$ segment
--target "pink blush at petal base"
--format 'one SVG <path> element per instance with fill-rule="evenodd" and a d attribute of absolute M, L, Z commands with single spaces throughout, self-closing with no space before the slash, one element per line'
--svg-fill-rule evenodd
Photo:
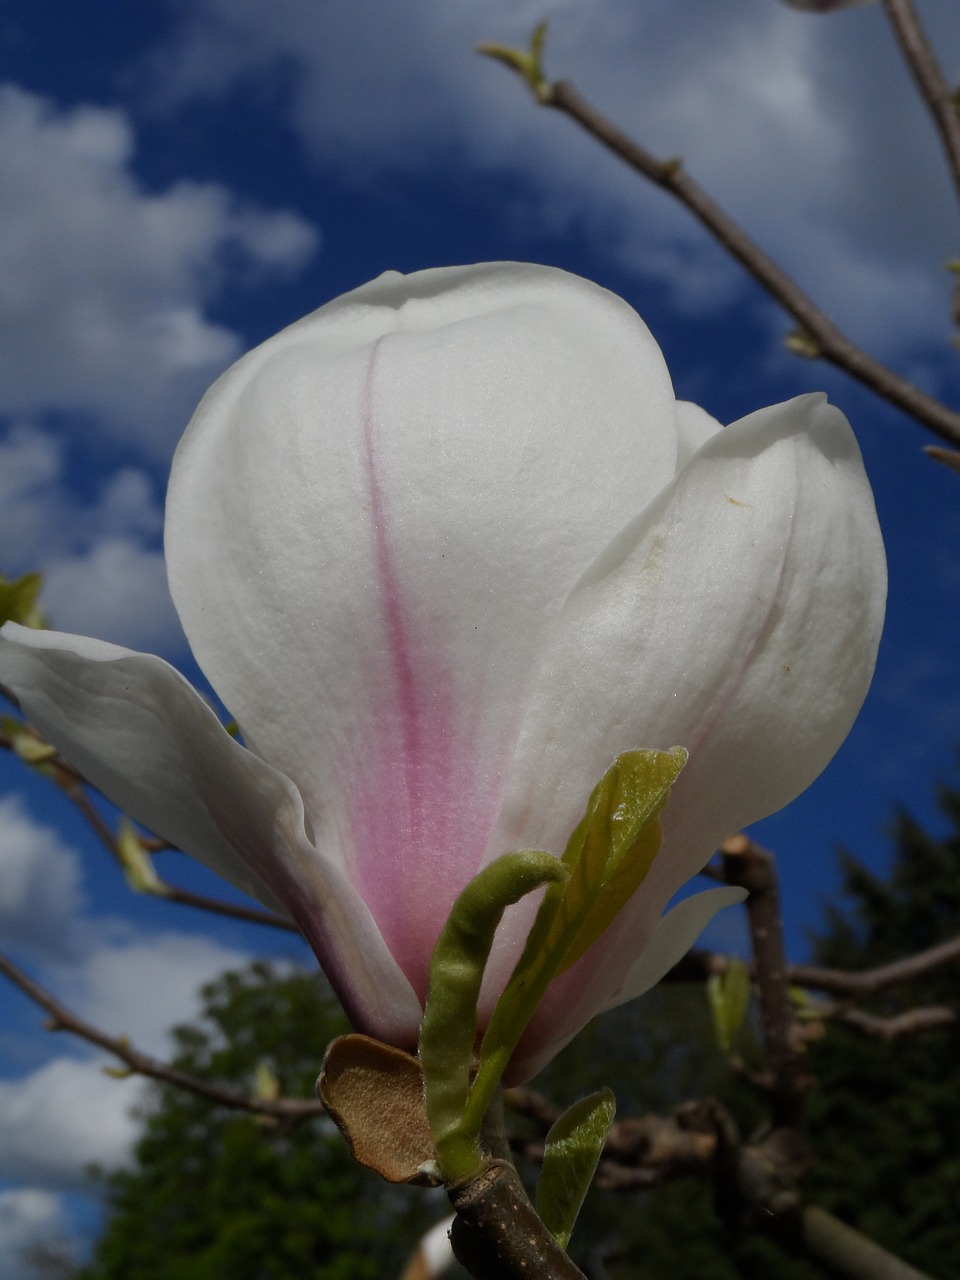
<path fill-rule="evenodd" d="M 502 800 L 503 785 L 495 761 L 479 758 L 480 744 L 475 729 L 477 689 L 465 689 L 466 698 L 457 698 L 439 621 L 428 621 L 429 613 L 404 582 L 391 536 L 387 493 L 378 446 L 375 388 L 379 341 L 372 350 L 361 408 L 375 575 L 380 614 L 382 663 L 365 689 L 366 723 L 358 724 L 357 743 L 345 782 L 348 874 L 369 906 L 390 950 L 422 1001 L 425 997 L 428 960 L 437 936 L 458 893 L 478 870 Z"/>

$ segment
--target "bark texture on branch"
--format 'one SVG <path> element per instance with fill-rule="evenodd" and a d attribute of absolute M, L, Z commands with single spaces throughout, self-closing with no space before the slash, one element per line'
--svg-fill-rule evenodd
<path fill-rule="evenodd" d="M 553 1280 L 584 1280 L 583 1274 L 557 1243 L 539 1218 L 522 1185 L 514 1167 L 506 1161 L 494 1161 L 476 1178 L 463 1185 L 449 1189 L 449 1196 L 457 1214 L 451 1232 L 451 1241 L 457 1258 L 477 1280 Z"/>
<path fill-rule="evenodd" d="M 722 847 L 724 873 L 728 883 L 746 888 L 749 894 L 746 904 L 754 953 L 754 974 L 760 999 L 766 1068 L 770 1078 L 773 1127 L 799 1128 L 802 1123 L 804 1104 L 812 1082 L 793 1033 L 794 1020 L 790 1002 L 779 890 L 773 855 L 740 834 L 727 840 Z"/>

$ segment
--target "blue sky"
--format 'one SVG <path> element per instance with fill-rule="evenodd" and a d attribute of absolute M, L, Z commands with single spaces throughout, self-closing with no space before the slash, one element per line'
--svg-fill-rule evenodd
<path fill-rule="evenodd" d="M 559 116 L 536 108 L 508 72 L 471 52 L 481 38 L 523 43 L 539 17 L 550 15 L 547 73 L 570 76 L 597 104 L 661 155 L 677 155 L 856 339 L 935 394 L 955 402 L 960 388 L 943 260 L 960 252 L 956 207 L 930 126 L 915 100 L 880 11 L 868 5 L 827 19 L 793 11 L 772 0 L 390 0 L 138 0 L 50 0 L 0 3 L 0 569 L 46 571 L 46 606 L 57 626 L 161 653 L 195 675 L 165 588 L 160 542 L 164 485 L 173 448 L 202 390 L 243 350 L 337 294 L 384 271 L 496 259 L 540 260 L 584 274 L 628 298 L 662 343 L 678 392 L 725 421 L 807 390 L 825 389 L 854 422 L 876 494 L 892 572 L 888 621 L 875 685 L 853 734 L 821 781 L 756 833 L 779 853 L 791 949 L 797 958 L 838 881 L 833 850 L 842 842 L 880 869 L 888 856 L 883 830 L 897 801 L 930 818 L 935 779 L 950 775 L 958 739 L 960 480 L 921 455 L 926 433 L 837 373 L 784 352 L 785 319 L 677 206 L 641 184 Z M 13 760 L 0 760 L 0 933 L 7 948 L 85 1014 L 163 1054 L 166 1027 L 192 1013 L 197 983 L 259 951 L 302 956 L 295 941 L 130 896 L 75 814 Z M 34 1236 L 83 1233 L 82 1165 L 122 1160 L 133 1131 L 125 1112 L 140 1086 L 106 1078 L 96 1055 L 41 1032 L 39 1015 L 16 993 L 0 987 L 0 1271 L 17 1277 L 16 1248 Z M 920 0 L 949 75 L 960 73 L 960 30 L 954 0 Z M 206 874 L 177 858 L 170 878 L 216 891 Z"/>

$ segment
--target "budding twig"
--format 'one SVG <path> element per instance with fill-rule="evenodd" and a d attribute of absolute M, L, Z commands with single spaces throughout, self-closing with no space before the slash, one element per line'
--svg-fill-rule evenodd
<path fill-rule="evenodd" d="M 689 174 L 681 161 L 657 159 L 603 116 L 567 80 L 553 83 L 547 96 L 541 94 L 539 100 L 569 116 L 631 168 L 675 197 L 702 223 L 713 236 L 798 323 L 807 353 L 832 363 L 923 424 L 952 445 L 960 445 L 960 415 L 897 374 L 853 343 L 797 284 Z"/>
<path fill-rule="evenodd" d="M 644 148 L 589 103 L 569 80 L 550 82 L 540 79 L 534 96 L 539 103 L 565 114 L 630 168 L 674 197 L 701 223 L 728 253 L 797 321 L 798 329 L 787 345 L 802 354 L 830 362 L 954 446 L 960 446 L 960 414 L 900 376 L 852 342 L 798 284 L 748 236 L 744 229 L 695 181 L 679 158 L 661 159 Z"/>
<path fill-rule="evenodd" d="M 117 836 L 92 801 L 88 792 L 90 785 L 59 753 L 54 753 L 46 763 L 48 776 L 84 818 L 100 842 L 118 865 L 123 866 Z M 156 895 L 168 901 L 221 916 L 292 932 L 299 932 L 297 926 L 290 920 L 264 908 L 229 902 L 181 888 L 157 876 Z M 144 848 L 153 850 L 173 848 L 168 843 L 148 837 L 142 840 Z M 14 744 L 9 734 L 0 731 L 0 748 L 14 750 Z M 0 685 L 0 695 L 11 696 Z M 31 732 L 30 727 L 25 724 L 24 731 Z"/>

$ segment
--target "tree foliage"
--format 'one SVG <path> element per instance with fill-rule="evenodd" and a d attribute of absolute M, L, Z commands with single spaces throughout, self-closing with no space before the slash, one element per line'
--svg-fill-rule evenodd
<path fill-rule="evenodd" d="M 218 1108 L 193 1095 L 164 1084 L 154 1089 L 132 1168 L 109 1178 L 107 1225 L 81 1280 L 360 1280 L 398 1273 L 411 1244 L 439 1209 L 389 1187 L 353 1163 L 337 1130 L 325 1119 L 289 1126 Z M 277 970 L 260 962 L 244 972 L 226 974 L 204 989 L 203 1022 L 176 1030 L 176 1065 L 187 1072 L 249 1091 L 276 1084 L 284 1095 L 310 1097 L 327 1042 L 347 1029 L 332 997 L 317 975 Z"/>
<path fill-rule="evenodd" d="M 818 1158 L 810 1191 L 823 1204 L 908 1261 L 935 1276 L 960 1276 L 960 1030 L 955 1025 L 885 1042 L 836 1025 L 812 1051 L 812 1064 L 820 1085 L 811 1101 L 811 1126 Z M 825 931 L 815 942 L 815 959 L 824 965 L 857 968 L 884 964 L 939 943 L 960 933 L 960 790 L 944 786 L 938 799 L 950 830 L 940 838 L 927 833 L 906 811 L 898 812 L 891 830 L 896 852 L 889 876 L 879 878 L 849 853 L 843 855 L 845 904 L 831 906 Z M 864 1007 L 888 1017 L 921 1005 L 956 1005 L 957 966 L 947 966 L 876 997 Z"/>

